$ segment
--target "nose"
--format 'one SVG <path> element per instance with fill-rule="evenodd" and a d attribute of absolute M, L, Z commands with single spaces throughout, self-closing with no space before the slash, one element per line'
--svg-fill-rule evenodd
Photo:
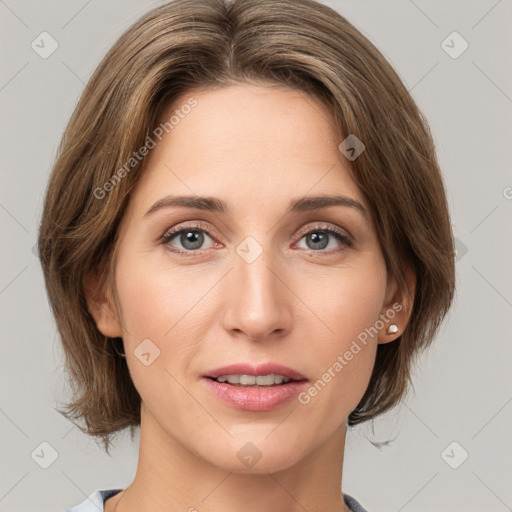
<path fill-rule="evenodd" d="M 224 283 L 226 298 L 224 316 L 224 328 L 233 335 L 255 341 L 263 341 L 282 337 L 290 332 L 292 323 L 292 310 L 293 294 L 284 274 L 284 269 L 272 264 L 265 251 L 254 261 L 250 263 L 235 254 L 234 268 L 228 274 Z"/>

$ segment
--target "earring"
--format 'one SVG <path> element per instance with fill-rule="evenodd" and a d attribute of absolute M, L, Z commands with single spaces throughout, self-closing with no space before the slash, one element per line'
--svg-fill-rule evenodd
<path fill-rule="evenodd" d="M 398 331 L 399 330 L 397 325 L 395 324 L 390 324 L 387 329 L 387 334 L 396 334 Z"/>

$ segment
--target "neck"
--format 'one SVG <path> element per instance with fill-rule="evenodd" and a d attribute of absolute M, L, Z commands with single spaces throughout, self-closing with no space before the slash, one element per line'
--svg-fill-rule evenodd
<path fill-rule="evenodd" d="M 350 512 L 344 503 L 341 491 L 342 467 L 346 430 L 345 424 L 333 436 L 294 465 L 281 471 L 245 474 L 231 471 L 214 465 L 193 453 L 162 429 L 143 407 L 141 417 L 139 460 L 135 477 L 127 489 L 106 501 L 105 512 L 163 511 L 212 512 L 221 510 L 225 512 L 252 511 L 294 511 Z"/>

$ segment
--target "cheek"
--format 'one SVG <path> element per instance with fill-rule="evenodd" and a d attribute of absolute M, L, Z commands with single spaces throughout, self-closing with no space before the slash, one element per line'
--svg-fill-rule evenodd
<path fill-rule="evenodd" d="M 156 386 L 164 385 L 172 388 L 176 383 L 165 373 L 165 369 L 177 376 L 185 372 L 196 351 L 198 343 L 205 338 L 205 329 L 212 325 L 207 319 L 211 309 L 205 306 L 208 302 L 206 295 L 218 280 L 218 276 L 199 268 L 195 270 L 191 267 L 178 270 L 172 268 L 161 258 L 145 258 L 144 254 L 131 256 L 130 250 L 120 251 L 116 275 L 117 290 L 122 307 L 122 326 L 127 362 L 135 385 L 142 396 L 146 387 L 150 391 Z M 153 361 L 148 367 L 143 363 Z"/>
<path fill-rule="evenodd" d="M 174 279 L 169 278 L 170 273 L 147 261 L 142 257 L 130 256 L 128 250 L 123 254 L 120 250 L 116 276 L 117 289 L 122 308 L 122 329 L 127 363 L 132 380 L 143 401 L 153 410 L 171 410 L 187 405 L 179 403 L 185 398 L 177 381 L 172 378 L 176 373 L 174 368 L 186 366 L 188 359 L 186 354 L 192 353 L 191 338 L 183 335 L 182 329 L 186 322 L 189 305 L 193 298 L 189 287 L 179 275 L 173 274 Z"/>
<path fill-rule="evenodd" d="M 374 324 L 378 319 L 385 299 L 386 289 L 386 270 L 383 260 L 376 255 L 367 254 L 365 258 L 361 258 L 356 264 L 338 269 L 335 273 L 332 269 L 321 277 L 312 276 L 301 279 L 301 290 L 298 295 L 304 297 L 313 314 L 322 322 L 316 322 L 324 336 L 330 337 L 332 343 L 320 344 L 318 348 L 329 350 L 340 349 L 350 340 L 354 339 L 366 328 Z"/>
<path fill-rule="evenodd" d="M 313 352 L 310 346 L 301 347 L 305 351 L 309 350 L 313 378 L 310 386 L 299 400 L 309 412 L 315 411 L 316 418 L 333 428 L 355 408 L 366 391 L 374 364 L 378 340 L 374 330 L 384 303 L 386 290 L 386 271 L 383 259 L 373 256 L 367 259 L 364 266 L 340 269 L 335 278 L 328 283 L 320 281 L 306 295 L 310 307 L 322 321 L 318 326 L 318 336 L 309 338 L 316 340 Z"/>
<path fill-rule="evenodd" d="M 162 349 L 161 342 L 170 343 L 183 326 L 187 324 L 188 314 L 194 314 L 194 309 L 200 302 L 201 298 L 210 286 L 208 277 L 192 276 L 190 272 L 177 271 L 162 263 L 161 259 L 147 258 L 143 254 L 138 257 L 124 257 L 120 256 L 116 278 L 117 287 L 122 306 L 123 329 L 126 335 L 125 341 L 135 345 L 146 338 L 153 339 Z"/>

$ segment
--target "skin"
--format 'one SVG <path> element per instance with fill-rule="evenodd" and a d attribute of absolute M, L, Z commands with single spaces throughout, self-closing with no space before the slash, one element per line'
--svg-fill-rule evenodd
<path fill-rule="evenodd" d="M 368 386 L 378 343 L 393 342 L 406 326 L 412 305 L 407 294 L 389 278 L 365 198 L 348 173 L 348 162 L 337 148 L 341 141 L 333 128 L 335 120 L 328 108 L 305 93 L 284 87 L 234 85 L 220 89 L 189 91 L 169 105 L 162 121 L 193 96 L 199 103 L 146 157 L 145 168 L 121 223 L 114 289 L 91 275 L 86 282 L 89 307 L 102 334 L 123 337 L 127 362 L 134 384 L 142 397 L 139 462 L 134 480 L 124 492 L 105 501 L 106 512 L 171 511 L 348 511 L 340 493 L 347 417 L 359 402 Z M 307 405 L 294 400 L 270 412 L 243 411 L 224 404 L 208 391 L 200 377 L 208 370 L 236 362 L 278 362 L 299 371 L 314 384 L 363 331 L 396 303 L 404 307 L 393 319 L 400 332 L 390 335 L 382 328 Z M 226 214 L 181 207 L 164 208 L 145 215 L 154 203 L 169 194 L 215 196 L 227 202 L 232 212 Z M 366 209 L 366 214 L 353 207 L 333 206 L 313 211 L 286 213 L 290 201 L 299 197 L 339 194 L 359 201 Z M 166 245 L 159 239 L 172 227 L 192 227 L 199 220 L 208 230 L 199 249 L 192 249 L 179 235 Z M 350 247 L 329 234 L 327 247 L 311 244 L 311 234 L 336 226 L 354 240 Z M 133 354 L 138 345 L 148 337 L 160 350 L 160 356 L 147 367 Z M 261 245 L 262 254 L 250 264 L 237 254 L 236 249 L 250 235 Z M 251 468 L 243 464 L 236 453 L 249 442 L 256 446 L 262 458 Z M 173 253 L 171 249 L 189 250 L 191 258 Z M 408 284 L 414 291 L 414 278 Z"/>

